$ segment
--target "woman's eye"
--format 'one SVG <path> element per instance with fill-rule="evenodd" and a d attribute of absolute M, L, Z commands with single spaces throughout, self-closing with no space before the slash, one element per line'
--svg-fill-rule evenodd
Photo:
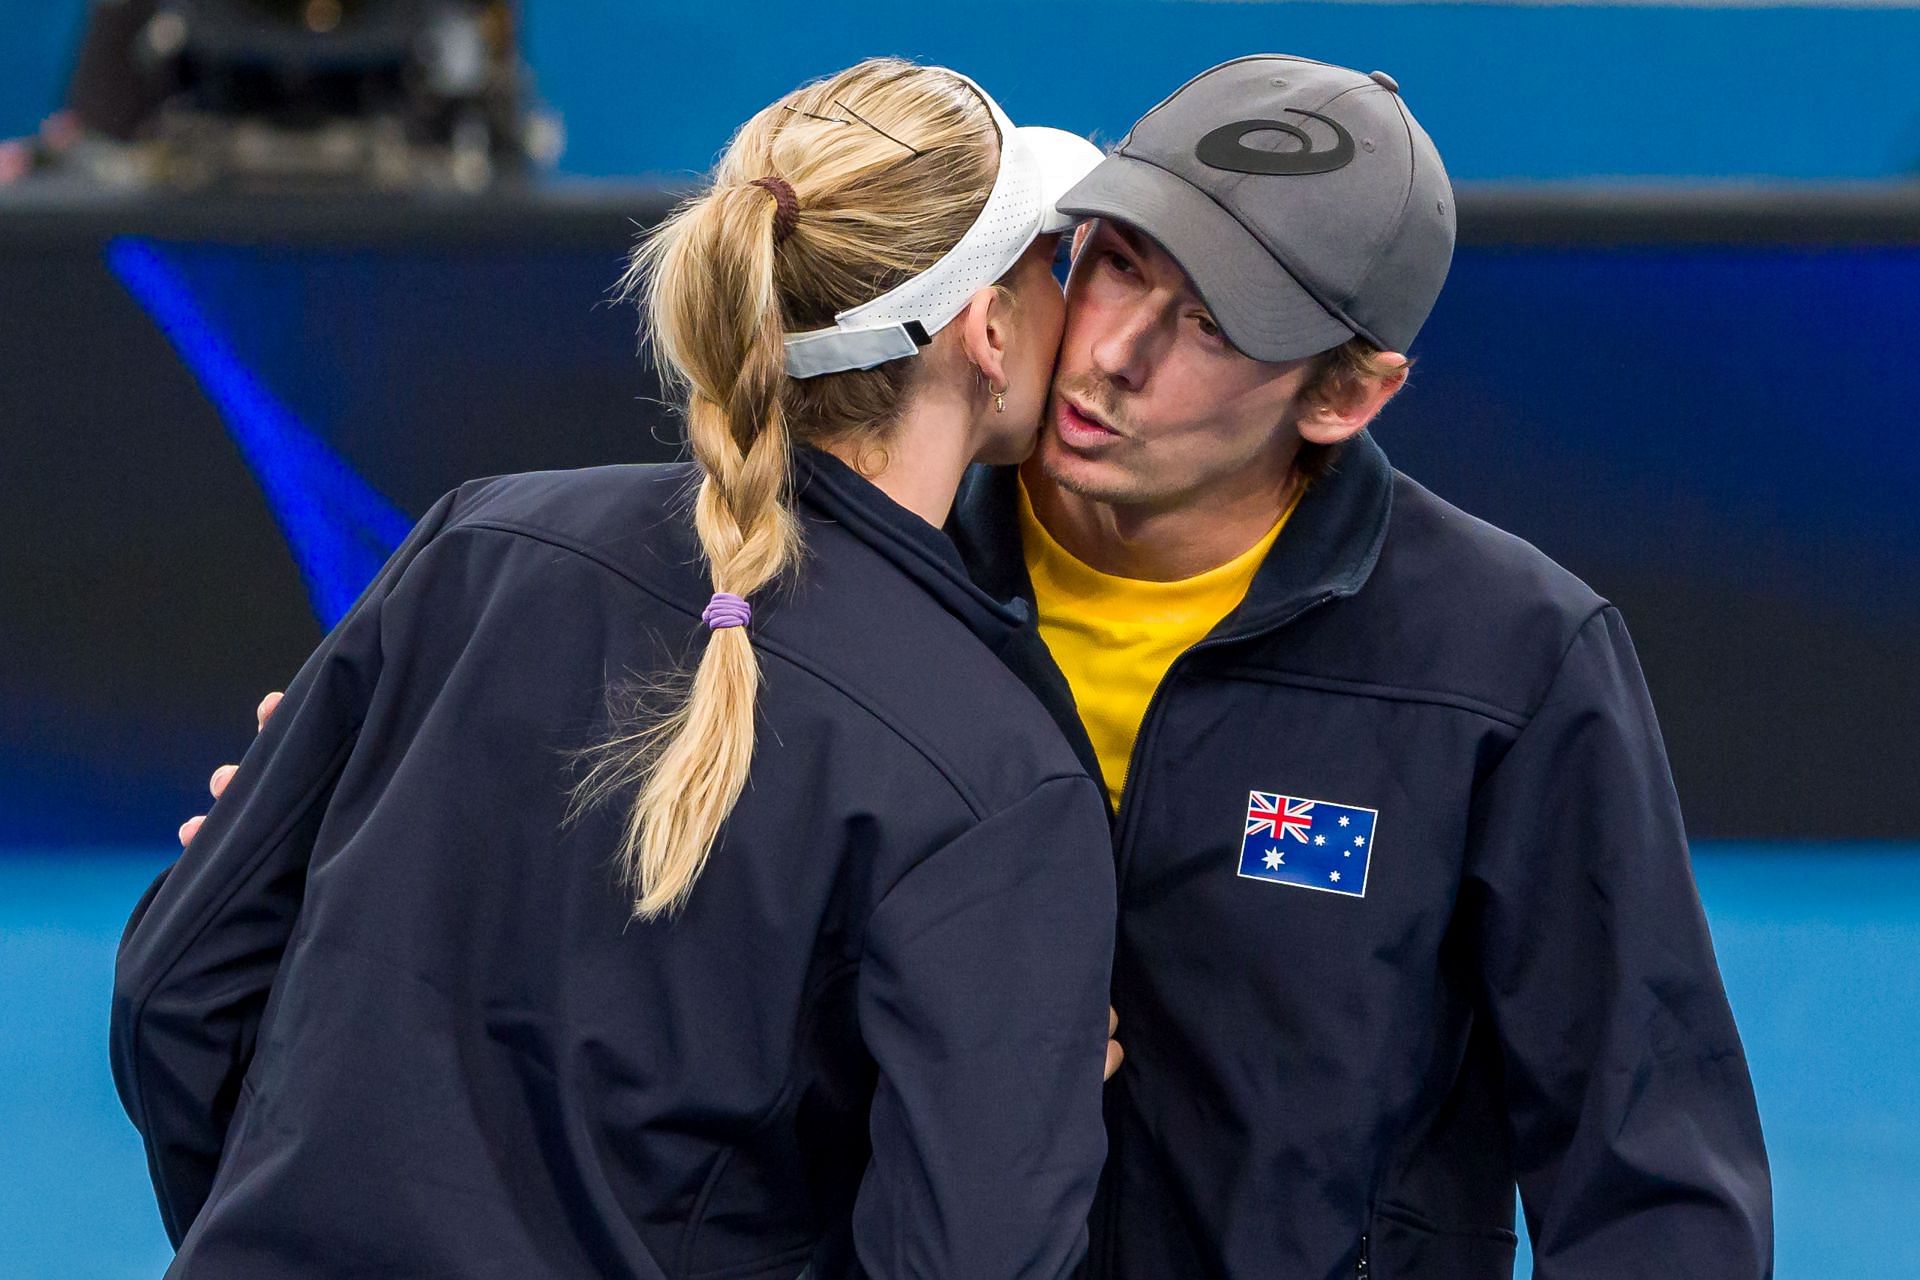
<path fill-rule="evenodd" d="M 1209 339 L 1217 339 L 1221 335 L 1218 326 L 1209 318 L 1202 315 L 1196 318 L 1196 323 L 1201 333 Z"/>
<path fill-rule="evenodd" d="M 1124 274 L 1130 274 L 1132 270 L 1132 263 L 1125 256 L 1115 251 L 1109 250 L 1104 255 L 1107 263 L 1111 268 Z"/>

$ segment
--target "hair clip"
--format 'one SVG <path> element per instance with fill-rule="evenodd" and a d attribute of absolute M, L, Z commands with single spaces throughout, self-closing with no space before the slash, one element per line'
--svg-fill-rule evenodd
<path fill-rule="evenodd" d="M 847 120 L 835 117 L 828 117 L 801 110 L 786 104 L 781 104 L 781 110 L 830 123 L 843 124 L 852 123 Z"/>
<path fill-rule="evenodd" d="M 833 104 L 854 117 L 858 121 L 878 133 L 910 151 L 914 157 L 918 158 L 923 154 L 921 150 L 885 131 L 863 117 L 851 107 L 835 98 Z"/>

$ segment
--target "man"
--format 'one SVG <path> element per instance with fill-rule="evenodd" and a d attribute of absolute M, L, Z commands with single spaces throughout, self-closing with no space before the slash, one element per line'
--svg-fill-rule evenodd
<path fill-rule="evenodd" d="M 1113 994 L 1129 1052 L 1109 1091 L 1110 1160 L 1093 1226 L 1090 1274 L 1132 1280 L 1232 1277 L 1483 1280 L 1512 1274 L 1514 1186 L 1521 1188 L 1539 1280 L 1770 1276 L 1771 1189 L 1748 1072 L 1711 951 L 1659 732 L 1618 612 L 1531 547 L 1452 508 L 1391 468 L 1365 429 L 1405 380 L 1407 349 L 1432 308 L 1452 257 L 1453 197 L 1438 156 L 1387 76 L 1264 55 L 1213 67 L 1150 112 L 1062 207 L 1095 219 L 1078 237 L 1051 417 L 1029 464 L 974 476 L 951 529 L 981 584 L 1030 603 L 1057 668 L 1034 683 L 1113 800 L 1122 915 Z"/>
<path fill-rule="evenodd" d="M 1452 255 L 1453 197 L 1439 158 L 1389 78 L 1278 56 L 1213 67 L 1150 112 L 1062 207 L 1096 219 L 1078 241 L 1051 417 L 1027 467 L 975 477 L 954 529 L 978 581 L 1030 601 L 1081 713 L 1066 723 L 1114 797 L 1122 914 L 1114 996 L 1128 1060 L 1110 1088 L 1108 1171 L 1094 1226 L 1091 1272 L 1112 1277 L 1491 1277 L 1511 1274 L 1513 1185 L 1521 1186 L 1540 1280 L 1765 1276 L 1771 1269 L 1770 1189 L 1751 1085 L 1708 940 L 1659 733 L 1620 615 L 1534 549 L 1454 509 L 1392 470 L 1364 429 L 1405 379 L 1405 352 L 1435 301 Z"/>

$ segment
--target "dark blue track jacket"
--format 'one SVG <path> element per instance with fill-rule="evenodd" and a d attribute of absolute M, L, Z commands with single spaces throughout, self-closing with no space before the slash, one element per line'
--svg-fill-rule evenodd
<path fill-rule="evenodd" d="M 1515 1180 L 1522 1191 L 1539 1280 L 1756 1280 L 1771 1273 L 1770 1181 L 1747 1066 L 1712 953 L 1664 750 L 1633 649 L 1617 611 L 1533 548 L 1453 508 L 1393 469 L 1364 434 L 1305 496 L 1239 608 L 1171 667 L 1140 727 L 1115 832 L 1122 915 L 1113 989 L 1127 1061 L 1109 1089 L 1109 1164 L 1095 1212 L 1090 1274 L 1116 1280 L 1491 1280 L 1512 1275 Z M 1002 599 L 1031 598 L 1019 543 L 1013 470 L 973 472 L 951 528 L 979 583 Z M 1029 672 L 1094 775 L 1099 773 L 1058 670 Z"/>
<path fill-rule="evenodd" d="M 1051 720 L 996 654 L 1032 631 L 970 583 L 948 540 L 829 457 L 802 452 L 800 496 L 807 551 L 791 585 L 757 600 L 751 634 L 764 671 L 752 780 L 682 915 L 634 923 L 611 861 L 621 814 L 601 809 L 564 828 L 569 752 L 603 736 L 608 686 L 696 655 L 708 584 L 686 512 L 690 468 L 618 467 L 476 480 L 439 501 L 304 667 L 189 849 L 141 902 L 120 949 L 110 1030 L 115 1081 L 146 1146 L 178 1277 L 698 1277 L 756 1280 L 842 1272 L 849 1242 L 873 1277 L 1060 1277 L 1079 1261 L 1105 1143 L 1100 1103 L 1116 892 L 1104 801 Z"/>

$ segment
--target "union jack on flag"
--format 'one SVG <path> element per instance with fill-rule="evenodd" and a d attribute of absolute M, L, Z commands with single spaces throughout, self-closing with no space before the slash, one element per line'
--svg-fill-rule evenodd
<path fill-rule="evenodd" d="M 1251 791 L 1239 861 L 1239 876 L 1357 897 L 1364 896 L 1378 815 L 1375 809 L 1340 805 L 1328 801 L 1291 797 L 1275 793 Z"/>

